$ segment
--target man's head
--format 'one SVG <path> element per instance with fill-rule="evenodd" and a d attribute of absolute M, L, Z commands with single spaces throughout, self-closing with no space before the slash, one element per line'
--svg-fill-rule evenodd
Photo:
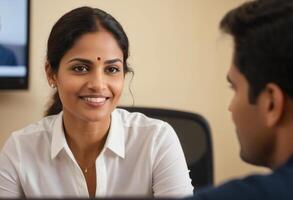
<path fill-rule="evenodd" d="M 292 102 L 293 94 L 293 0 L 258 0 L 246 2 L 239 7 L 232 10 L 225 15 L 220 24 L 221 29 L 233 37 L 234 45 L 234 54 L 231 68 L 228 74 L 228 79 L 232 84 L 235 94 L 229 108 L 236 126 L 241 148 L 241 157 L 247 162 L 259 165 L 271 165 L 271 160 L 273 155 L 276 151 L 276 143 L 279 137 L 277 133 L 286 114 L 287 102 Z"/>

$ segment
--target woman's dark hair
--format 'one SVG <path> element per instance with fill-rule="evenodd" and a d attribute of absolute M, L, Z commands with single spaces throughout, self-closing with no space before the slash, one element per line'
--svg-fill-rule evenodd
<path fill-rule="evenodd" d="M 247 2 L 240 6 L 228 12 L 220 22 L 220 28 L 226 33 L 230 34 L 234 40 L 234 63 L 237 68 L 244 76 L 248 82 L 249 86 L 249 99 L 250 103 L 256 103 L 258 97 L 261 91 L 265 88 L 268 83 L 276 83 L 289 97 L 293 97 L 293 0 L 255 0 Z"/>
<path fill-rule="evenodd" d="M 60 61 L 65 54 L 83 34 L 99 31 L 99 30 L 103 29 L 111 33 L 116 40 L 123 53 L 123 70 L 125 74 L 132 71 L 128 66 L 127 61 L 129 54 L 129 43 L 128 38 L 122 27 L 118 21 L 113 17 L 109 14 L 102 10 L 96 8 L 86 7 L 81 7 L 73 10 L 69 12 L 64 15 L 56 22 L 51 31 L 47 44 L 47 61 L 50 66 L 50 68 L 53 73 L 58 73 Z M 45 113 L 45 116 L 56 114 L 62 111 L 62 104 L 59 96 L 57 91 L 56 91 L 51 102 L 49 107 Z"/>

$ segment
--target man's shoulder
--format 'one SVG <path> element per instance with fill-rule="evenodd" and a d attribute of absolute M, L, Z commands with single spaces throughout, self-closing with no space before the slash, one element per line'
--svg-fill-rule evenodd
<path fill-rule="evenodd" d="M 225 183 L 215 188 L 211 187 L 198 191 L 193 199 L 207 200 L 211 200 L 215 199 L 219 200 L 224 199 L 230 199 L 245 200 L 249 199 L 254 200 L 259 200 L 266 199 L 264 200 L 282 199 L 286 200 L 293 199 L 293 166 L 285 166 L 267 175 L 252 175 L 242 179 L 233 180 Z"/>

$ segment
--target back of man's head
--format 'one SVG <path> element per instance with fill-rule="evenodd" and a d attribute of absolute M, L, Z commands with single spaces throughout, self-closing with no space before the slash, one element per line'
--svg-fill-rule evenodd
<path fill-rule="evenodd" d="M 234 58 L 233 63 L 244 76 L 247 80 L 249 84 L 249 97 L 250 103 L 255 103 L 258 96 L 268 83 L 276 83 L 289 97 L 293 98 L 293 0 L 257 0 L 247 2 L 240 6 L 232 10 L 225 15 L 220 24 L 220 28 L 226 33 L 230 34 L 234 40 Z"/>

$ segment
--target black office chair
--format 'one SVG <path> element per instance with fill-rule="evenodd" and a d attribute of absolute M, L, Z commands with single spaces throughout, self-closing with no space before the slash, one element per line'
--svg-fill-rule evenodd
<path fill-rule="evenodd" d="M 177 134 L 182 146 L 186 159 L 188 167 L 190 171 L 190 176 L 192 180 L 192 185 L 194 186 L 195 190 L 203 186 L 212 185 L 213 183 L 213 159 L 211 138 L 211 134 L 209 126 L 207 121 L 202 116 L 198 114 L 173 110 L 155 108 L 137 107 L 119 107 L 130 112 L 139 112 L 144 114 L 149 117 L 160 119 L 169 123 L 173 127 Z"/>

